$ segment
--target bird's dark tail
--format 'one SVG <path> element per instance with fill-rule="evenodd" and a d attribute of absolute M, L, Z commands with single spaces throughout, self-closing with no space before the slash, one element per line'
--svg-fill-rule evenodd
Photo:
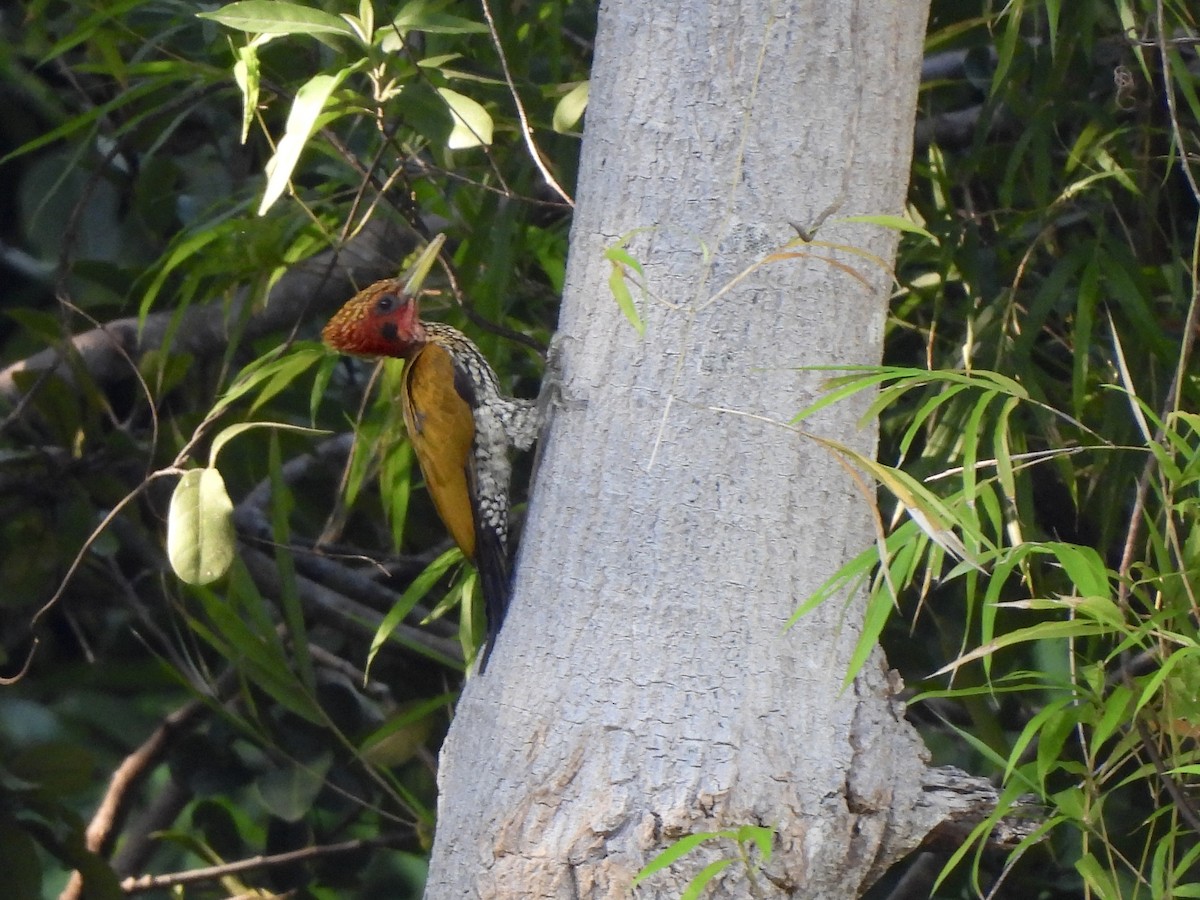
<path fill-rule="evenodd" d="M 479 653 L 479 675 L 485 672 L 495 639 L 503 623 L 509 603 L 511 588 L 506 548 L 497 533 L 488 529 L 477 529 L 476 562 L 483 594 L 486 622 L 486 636 Z"/>

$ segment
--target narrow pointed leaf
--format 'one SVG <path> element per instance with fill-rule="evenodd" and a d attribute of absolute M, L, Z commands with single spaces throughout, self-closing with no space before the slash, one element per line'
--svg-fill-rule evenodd
<path fill-rule="evenodd" d="M 257 213 L 261 216 L 265 214 L 286 189 L 301 153 L 317 127 L 318 119 L 332 93 L 351 70 L 347 68 L 333 75 L 316 75 L 298 90 L 287 121 L 286 130 L 266 168 L 268 182 Z"/>
<path fill-rule="evenodd" d="M 353 36 L 354 32 L 350 25 L 339 17 L 311 7 L 275 0 L 243 0 L 229 4 L 214 12 L 197 13 L 198 17 L 213 20 L 230 28 L 254 34 L 274 34 L 278 35 L 295 34 L 339 34 Z"/>

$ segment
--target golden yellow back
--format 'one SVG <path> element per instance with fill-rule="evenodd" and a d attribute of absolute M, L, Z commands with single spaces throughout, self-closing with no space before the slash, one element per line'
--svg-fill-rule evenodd
<path fill-rule="evenodd" d="M 403 400 L 403 412 L 410 439 L 436 509 L 455 541 L 469 559 L 474 560 L 476 545 L 475 524 L 469 486 L 470 455 L 476 428 L 469 403 L 457 392 L 454 363 L 446 348 L 432 342 L 423 347 L 406 365 Z"/>

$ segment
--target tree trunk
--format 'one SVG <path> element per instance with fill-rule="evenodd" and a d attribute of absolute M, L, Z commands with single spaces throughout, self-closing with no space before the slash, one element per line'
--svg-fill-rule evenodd
<path fill-rule="evenodd" d="M 922 793 L 925 750 L 904 719 L 880 652 L 868 661 L 851 689 L 841 689 L 862 620 L 863 597 L 825 605 L 785 631 L 787 619 L 826 577 L 874 540 L 868 509 L 852 479 L 827 450 L 782 424 L 819 395 L 821 376 L 799 366 L 878 364 L 891 277 L 877 262 L 824 245 L 841 243 L 892 261 L 897 234 L 878 226 L 838 222 L 846 216 L 902 212 L 908 176 L 926 4 L 909 0 L 810 0 L 656 4 L 611 0 L 602 4 L 564 304 L 557 341 L 560 395 L 545 445 L 521 549 L 513 606 L 486 675 L 467 684 L 442 755 L 439 819 L 427 897 L 626 897 L 636 872 L 685 835 L 757 824 L 775 829 L 774 855 L 729 865 L 717 876 L 718 896 L 852 897 L 944 816 Z M 614 301 L 605 250 L 636 229 L 627 249 L 644 267 L 649 296 L 632 287 L 646 329 L 641 338 Z M 738 852 L 730 840 L 712 840 L 643 882 L 637 896 L 675 897 L 704 866 Z M 859 426 L 863 398 L 838 405 L 804 427 L 871 455 L 875 431 Z M 816 239 L 738 279 L 749 267 L 819 225 Z"/>

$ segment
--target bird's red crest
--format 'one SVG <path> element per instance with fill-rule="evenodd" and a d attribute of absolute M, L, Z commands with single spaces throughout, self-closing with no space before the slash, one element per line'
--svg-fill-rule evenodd
<path fill-rule="evenodd" d="M 403 292 L 404 284 L 398 279 L 388 279 L 374 284 L 360 292 L 342 306 L 323 329 L 322 337 L 326 345 L 339 352 L 362 356 L 410 357 L 426 343 L 425 330 L 419 319 L 416 298 Z"/>

